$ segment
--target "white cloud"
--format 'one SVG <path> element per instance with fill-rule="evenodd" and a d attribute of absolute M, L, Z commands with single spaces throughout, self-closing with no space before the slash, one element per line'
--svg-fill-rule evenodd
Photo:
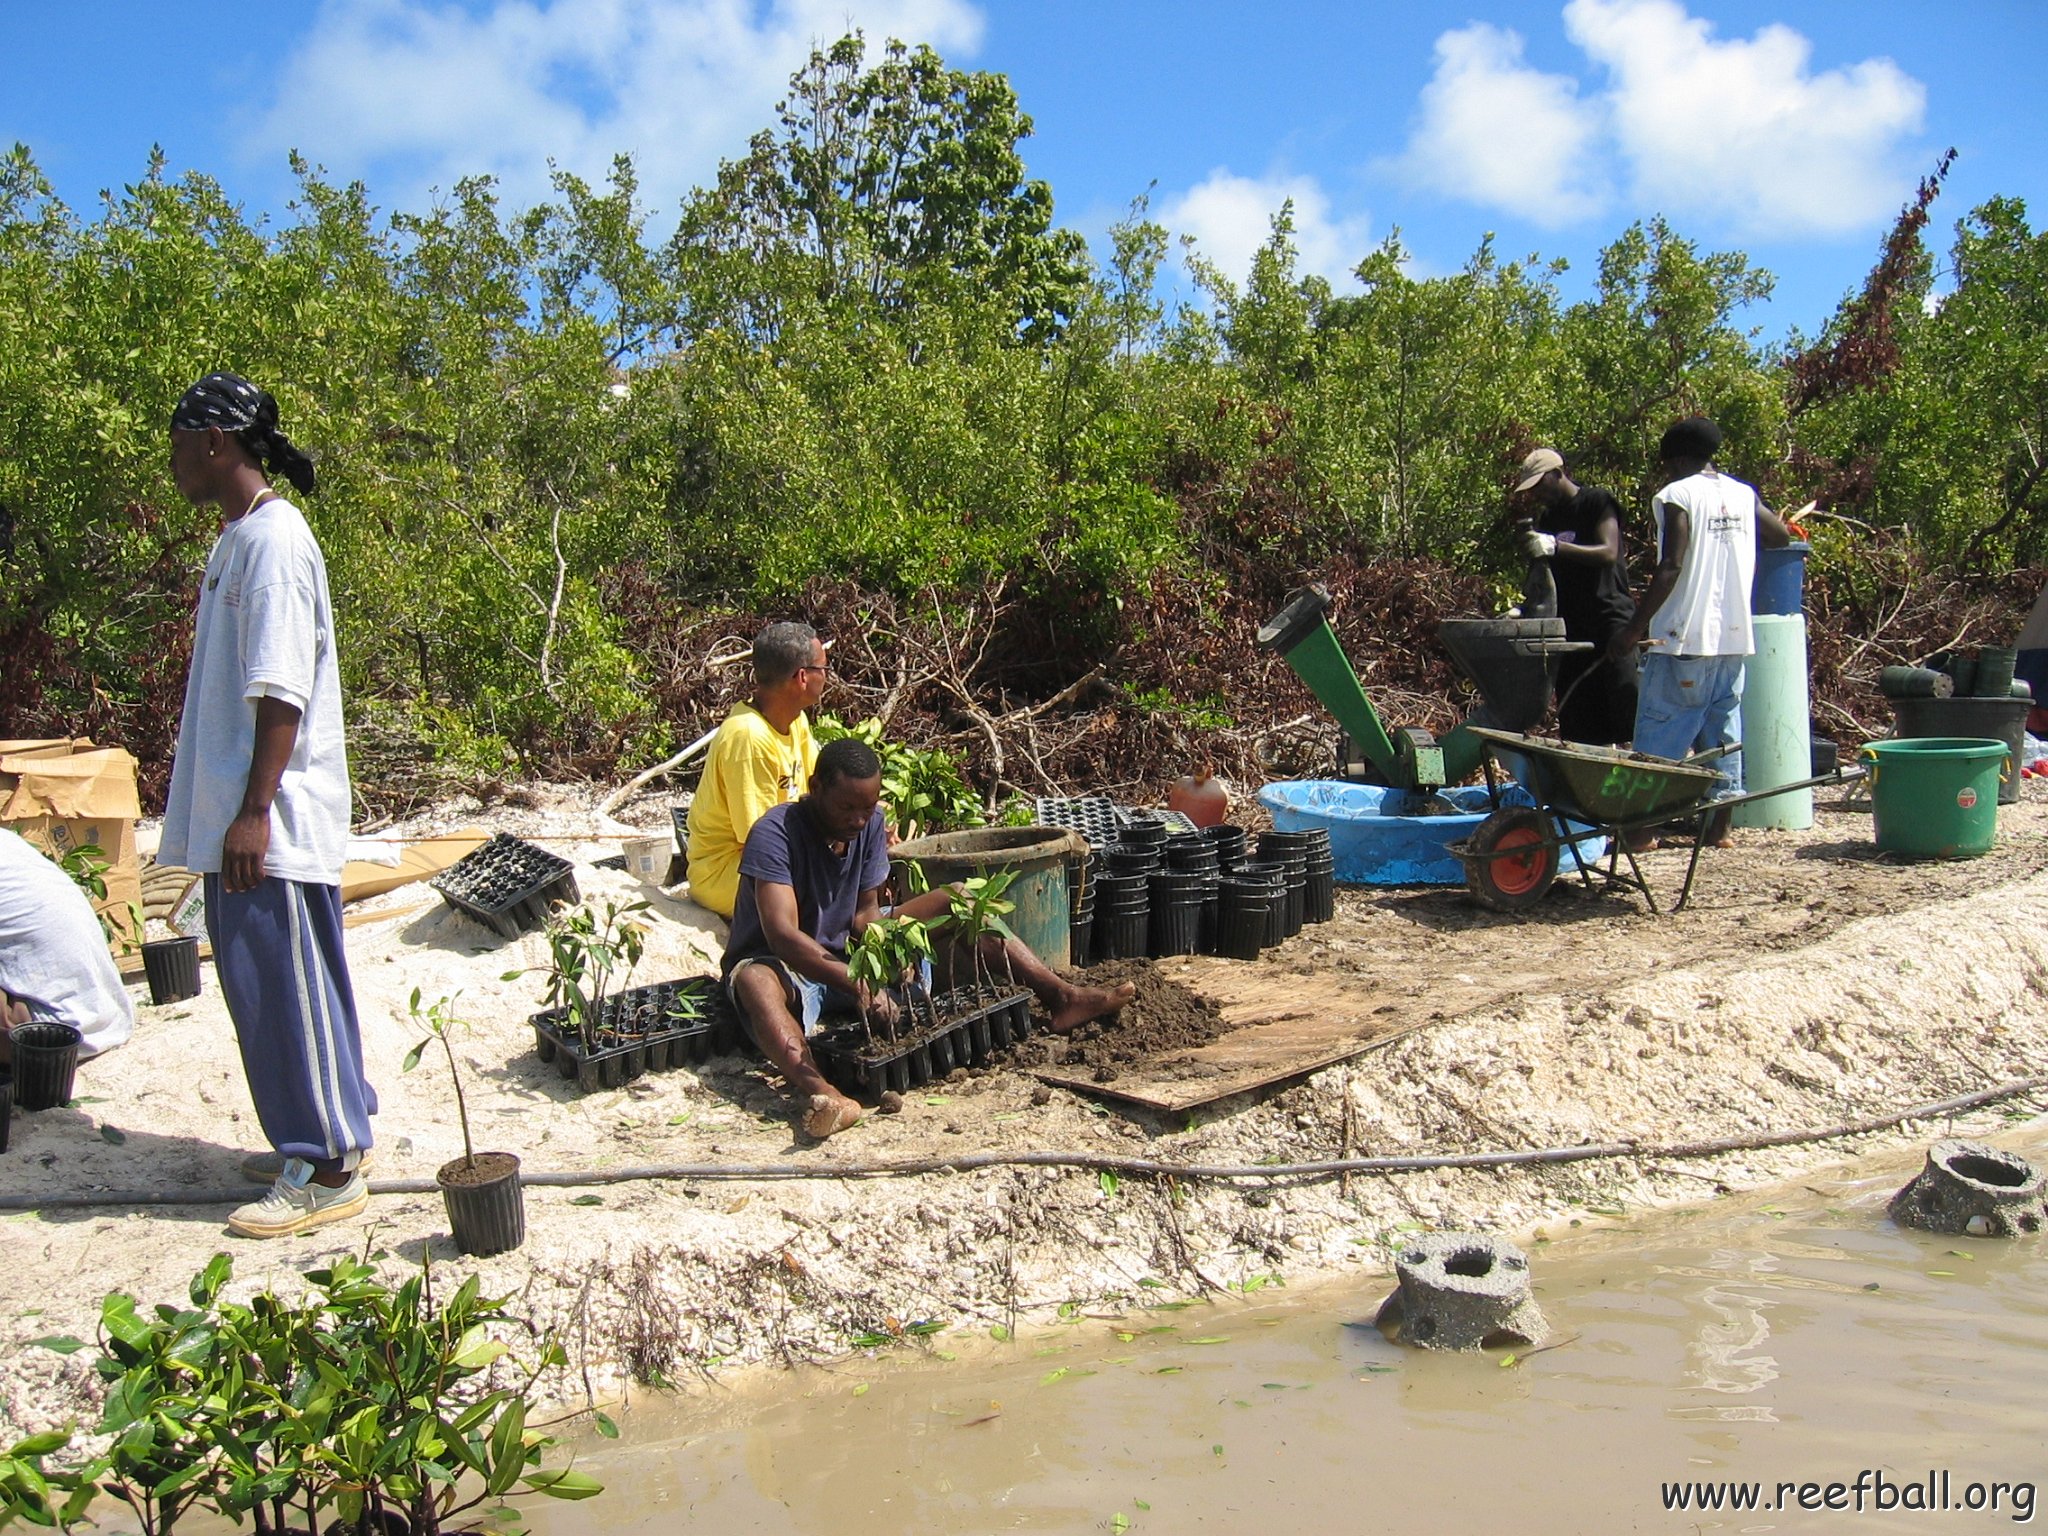
<path fill-rule="evenodd" d="M 548 161 L 598 182 L 617 152 L 633 153 L 647 204 L 660 209 L 712 177 L 719 160 L 741 152 L 750 133 L 771 123 L 773 105 L 810 51 L 858 27 L 868 36 L 871 59 L 888 36 L 928 43 L 950 55 L 972 51 L 980 42 L 983 18 L 968 0 L 504 0 L 481 11 L 433 0 L 326 0 L 302 46 L 284 61 L 276 99 L 261 116 L 255 142 L 265 155 L 294 147 L 338 174 L 371 178 L 381 201 L 418 207 L 427 188 L 449 189 L 463 176 L 492 173 L 515 206 L 548 196 Z"/>
<path fill-rule="evenodd" d="M 1893 212 L 1913 184 L 1897 153 L 1924 121 L 1926 89 L 1887 58 L 1814 72 L 1809 39 L 1781 23 L 1765 26 L 1749 39 L 1722 39 L 1678 0 L 1569 0 L 1562 11 L 1566 35 L 1604 79 L 1597 89 L 1529 66 L 1519 34 L 1479 22 L 1440 35 L 1435 73 L 1420 95 L 1417 124 L 1403 153 L 1389 165 L 1406 180 L 1549 227 L 1609 213 L 1623 187 L 1633 206 L 1707 218 L 1743 236 L 1833 235 L 1863 229 Z"/>
<path fill-rule="evenodd" d="M 1369 252 L 1369 221 L 1362 217 L 1334 217 L 1328 196 L 1314 178 L 1302 174 L 1251 179 L 1219 168 L 1195 187 L 1162 200 L 1157 215 L 1159 222 L 1174 233 L 1192 236 L 1200 253 L 1236 282 L 1242 283 L 1249 273 L 1253 255 L 1271 239 L 1271 221 L 1287 200 L 1292 199 L 1299 272 L 1342 282 Z"/>
<path fill-rule="evenodd" d="M 1763 27 L 1749 40 L 1716 40 L 1710 23 L 1691 16 L 1676 0 L 1571 0 L 1564 12 L 1567 33 L 1612 79 L 1608 95 L 1618 150 L 1628 165 L 1637 198 L 1671 210 L 1707 212 L 1747 232 L 1837 234 L 1861 228 L 1893 211 L 1911 184 L 1894 162 L 1899 141 L 1923 125 L 1925 88 L 1888 59 L 1871 59 L 1843 68 L 1811 73 L 1811 43 L 1780 23 Z"/>
<path fill-rule="evenodd" d="M 1419 120 L 1405 153 L 1391 165 L 1404 179 L 1465 200 L 1509 210 L 1541 227 L 1558 227 L 1599 212 L 1605 203 L 1598 146 L 1600 112 L 1579 99 L 1577 83 L 1567 76 L 1541 72 L 1523 63 L 1523 39 L 1515 32 L 1477 23 L 1442 35 L 1436 41 L 1437 70 L 1421 94 Z"/>

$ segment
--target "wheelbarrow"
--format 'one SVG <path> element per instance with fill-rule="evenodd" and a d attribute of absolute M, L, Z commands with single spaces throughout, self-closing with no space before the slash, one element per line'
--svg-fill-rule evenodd
<path fill-rule="evenodd" d="M 1484 771 L 1494 810 L 1468 837 L 1448 850 L 1463 861 L 1468 891 L 1485 906 L 1501 912 L 1525 911 L 1543 898 L 1561 872 L 1567 856 L 1584 886 L 1599 881 L 1641 893 L 1653 913 L 1660 909 L 1628 843 L 1630 836 L 1687 816 L 1713 813 L 1788 792 L 1861 778 L 1861 771 L 1848 768 L 1741 796 L 1714 798 L 1723 776 L 1709 765 L 1713 759 L 1739 749 L 1740 743 L 1708 750 L 1683 761 L 1481 727 L 1470 727 L 1486 746 Z M 1500 773 L 1519 781 L 1537 803 L 1532 808 L 1501 805 Z M 1673 911 L 1682 910 L 1689 899 L 1705 837 L 1696 840 Z M 1576 845 L 1589 831 L 1608 837 L 1606 860 L 1584 861 Z"/>

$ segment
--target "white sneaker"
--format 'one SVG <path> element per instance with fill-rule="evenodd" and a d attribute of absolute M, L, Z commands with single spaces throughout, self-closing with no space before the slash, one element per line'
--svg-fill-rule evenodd
<path fill-rule="evenodd" d="M 240 1236 L 266 1238 L 290 1235 L 361 1214 L 368 1206 L 368 1187 L 360 1169 L 352 1172 L 344 1184 L 332 1188 L 312 1182 L 313 1165 L 299 1158 L 288 1158 L 278 1179 L 261 1199 L 238 1208 L 228 1220 L 229 1230 Z"/>

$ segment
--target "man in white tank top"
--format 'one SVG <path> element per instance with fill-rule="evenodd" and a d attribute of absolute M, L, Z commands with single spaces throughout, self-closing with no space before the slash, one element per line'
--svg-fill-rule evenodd
<path fill-rule="evenodd" d="M 1737 723 L 1746 659 L 1753 652 L 1750 594 L 1758 547 L 1782 548 L 1792 536 L 1781 518 L 1764 506 L 1753 487 L 1717 470 L 1711 462 L 1723 435 L 1710 419 L 1693 416 L 1670 427 L 1660 442 L 1660 464 L 1667 482 L 1653 499 L 1653 516 L 1658 532 L 1658 565 L 1630 623 L 1614 637 L 1610 649 L 1623 656 L 1646 642 L 1633 746 L 1636 751 L 1673 760 L 1739 741 Z M 1742 793 L 1740 752 L 1716 760 L 1725 777 L 1720 798 Z M 1711 823 L 1717 846 L 1727 846 L 1724 817 Z M 1637 850 L 1655 845 L 1654 837 L 1642 834 L 1630 841 Z"/>

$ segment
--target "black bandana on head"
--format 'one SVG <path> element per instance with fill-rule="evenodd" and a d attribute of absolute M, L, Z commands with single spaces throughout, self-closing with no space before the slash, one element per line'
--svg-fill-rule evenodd
<path fill-rule="evenodd" d="M 279 412 L 275 397 L 235 374 L 218 371 L 201 379 L 187 390 L 173 411 L 170 424 L 173 430 L 200 431 L 213 427 L 236 437 L 267 471 L 282 474 L 303 492 L 314 490 L 314 465 L 278 428 Z"/>
<path fill-rule="evenodd" d="M 275 400 L 247 380 L 228 372 L 210 374 L 189 387 L 172 413 L 171 426 L 177 430 L 203 430 L 214 425 L 226 432 L 237 432 L 261 424 L 274 425 L 278 417 Z"/>

